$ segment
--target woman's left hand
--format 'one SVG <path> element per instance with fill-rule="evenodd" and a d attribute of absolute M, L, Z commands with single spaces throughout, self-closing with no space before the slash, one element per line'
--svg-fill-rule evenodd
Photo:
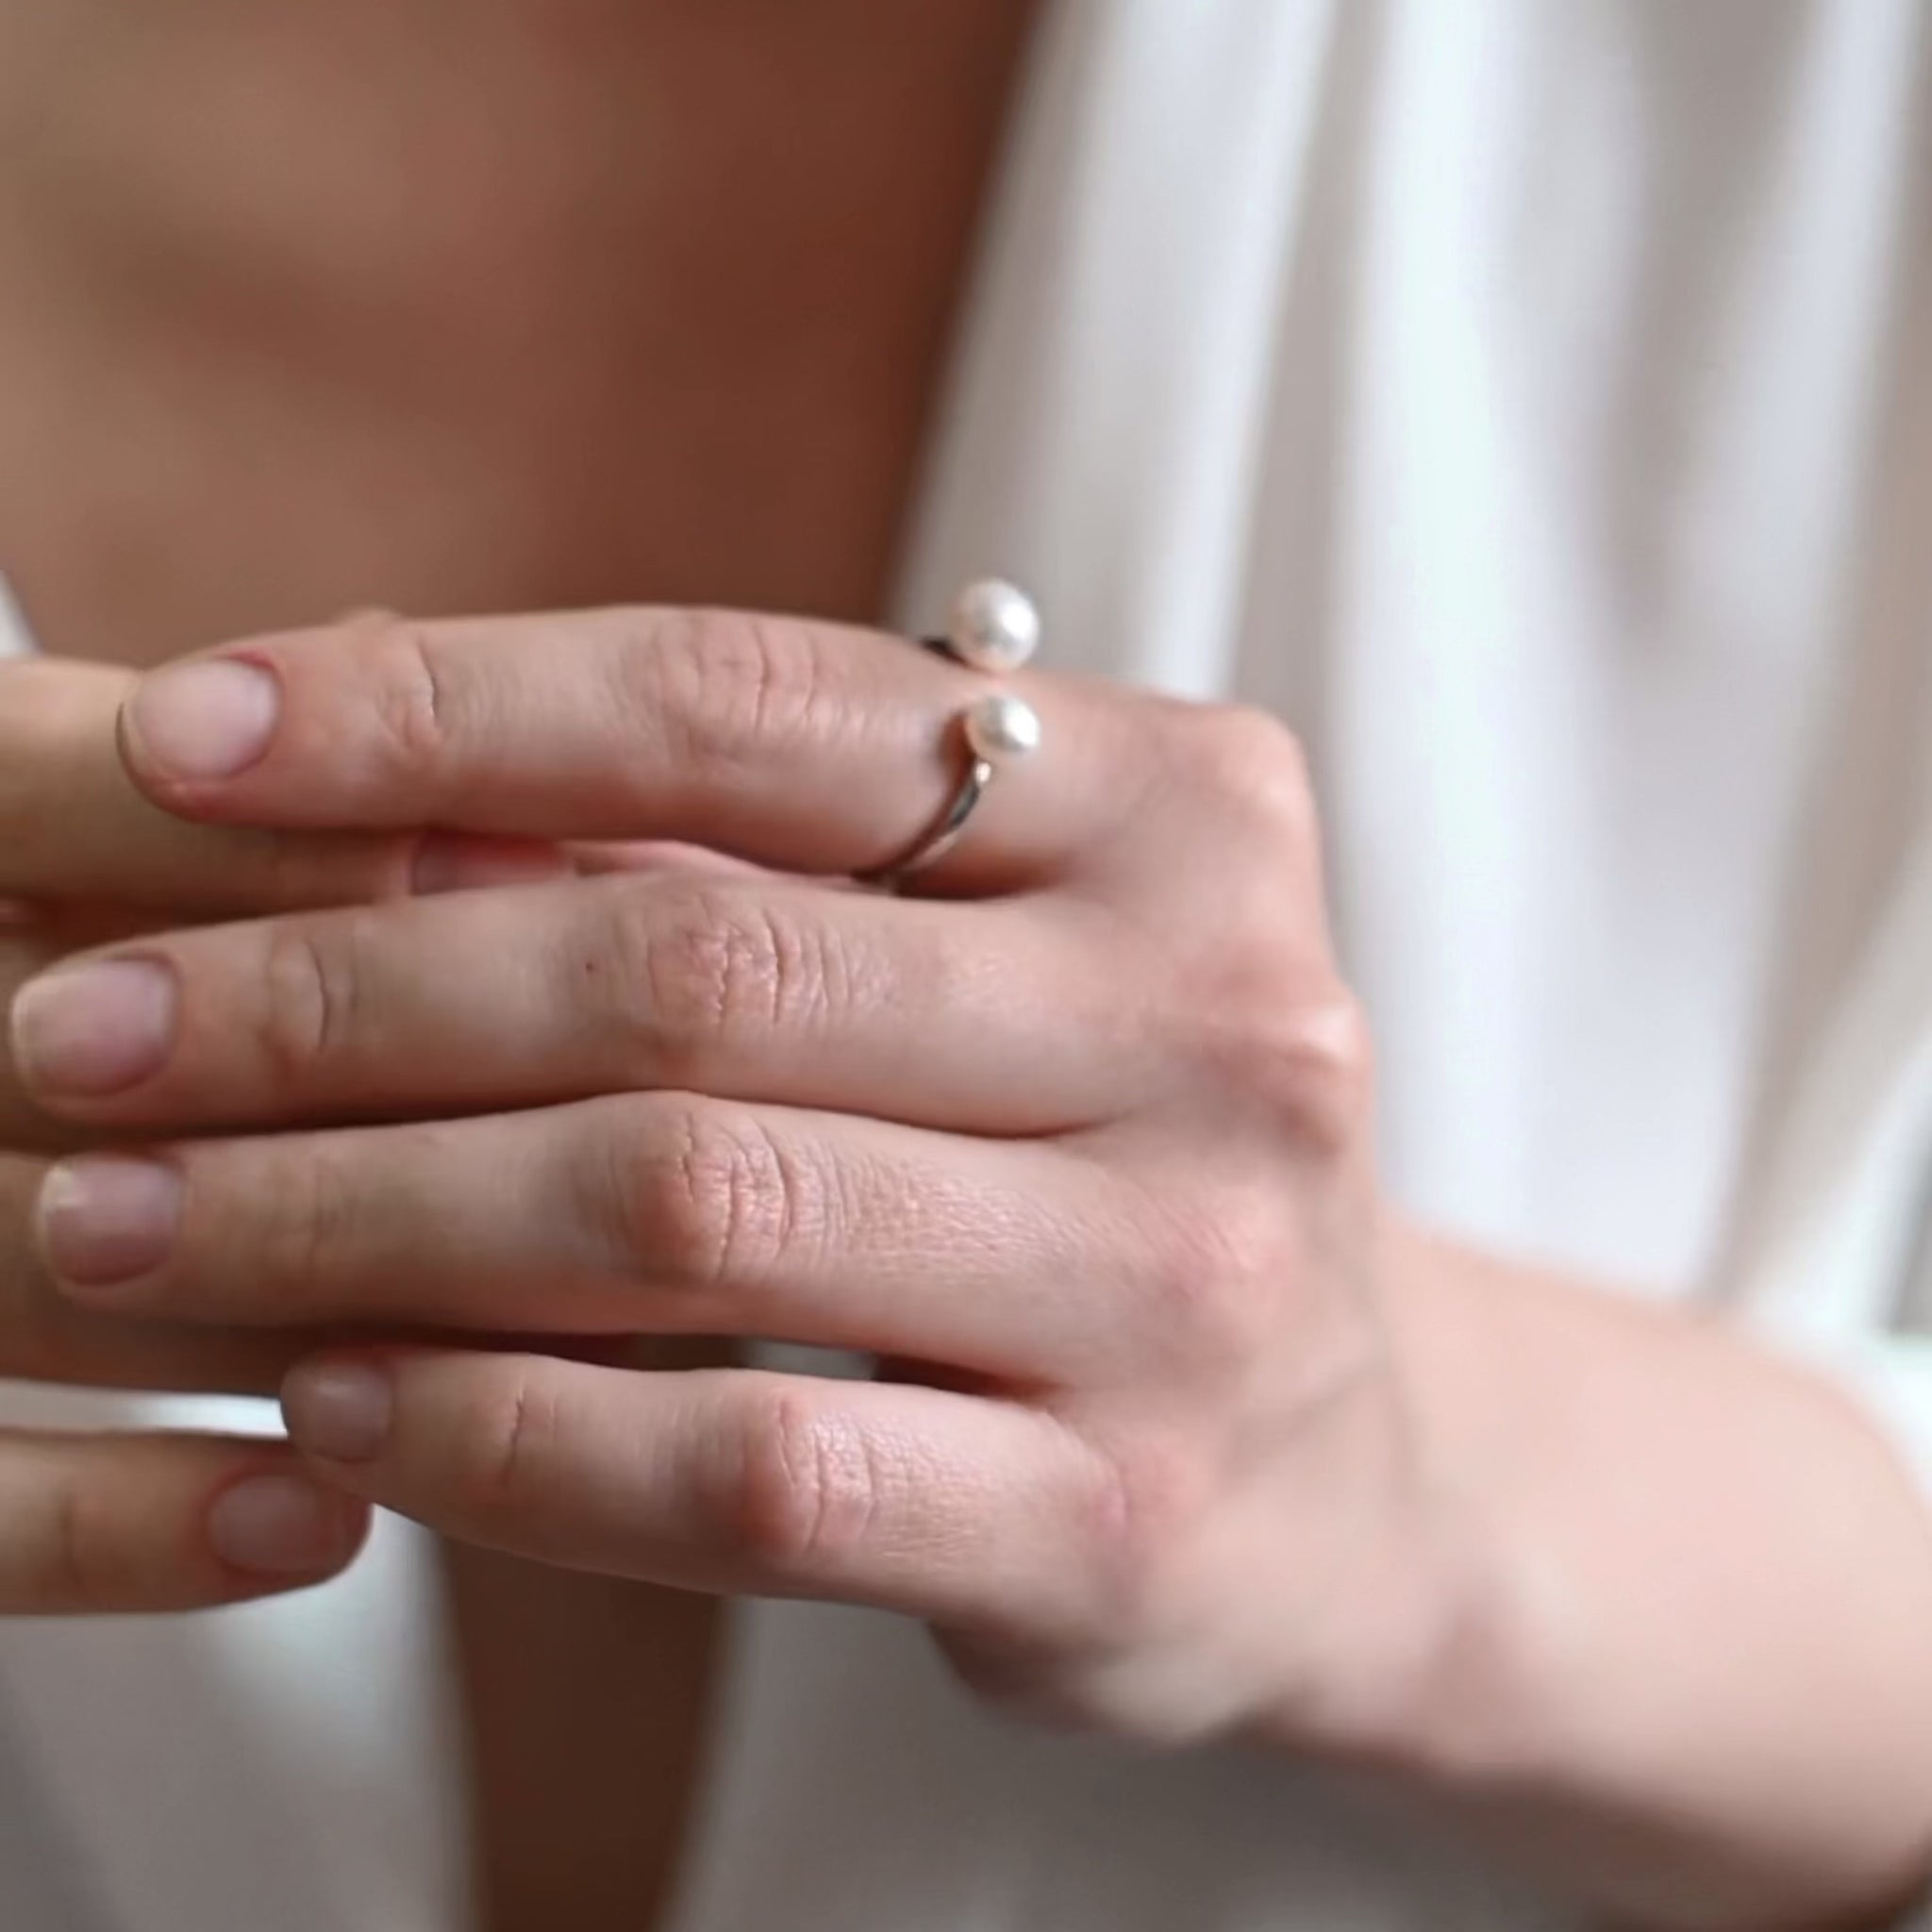
<path fill-rule="evenodd" d="M 1369 1049 L 1326 940 L 1314 815 L 1292 741 L 1266 719 L 1040 675 L 1012 680 L 1044 721 L 1043 749 L 998 773 L 960 845 L 907 897 L 853 888 L 930 827 L 964 769 L 957 720 L 987 680 L 891 638 L 787 620 L 629 610 L 445 625 L 385 620 L 251 642 L 150 676 L 124 713 L 125 756 L 150 797 L 186 817 L 239 824 L 668 841 L 676 853 L 594 854 L 605 874 L 201 929 L 107 948 L 160 974 L 146 1042 L 107 1005 L 135 982 L 64 964 L 15 1010 L 16 1058 L 41 1101 L 87 1134 L 177 1135 L 157 1158 L 82 1154 L 54 1170 L 40 1230 L 53 1271 L 90 1309 L 220 1324 L 344 1324 L 452 1338 L 332 1352 L 293 1371 L 283 1405 L 297 1445 L 344 1489 L 467 1539 L 558 1562 L 708 1590 L 843 1598 L 926 1619 L 972 1683 L 1048 1712 L 1151 1740 L 1237 1733 L 1381 1767 L 1628 1922 L 1688 1928 L 1857 1923 L 1924 1883 L 1932 1767 L 1932 1575 L 1921 1496 L 1856 1405 L 1724 1326 L 1415 1236 L 1384 1204 L 1371 1157 Z M 877 1381 L 748 1370 L 637 1371 L 595 1339 L 678 1333 L 821 1343 L 879 1357 Z M 120 1058 L 111 1091 L 97 1053 L 65 1067 L 55 1044 L 106 1037 Z"/>
<path fill-rule="evenodd" d="M 42 1106 L 92 1128 L 194 1133 L 159 1158 L 82 1156 L 58 1170 L 45 1199 L 43 1243 L 67 1291 L 95 1308 L 228 1324 L 350 1322 L 547 1336 L 694 1332 L 863 1350 L 888 1364 L 876 1382 L 743 1370 L 662 1374 L 458 1345 L 336 1354 L 297 1370 L 285 1393 L 293 1438 L 354 1492 L 465 1538 L 560 1562 L 714 1590 L 852 1599 L 928 1619 L 971 1681 L 1082 1721 L 1158 1739 L 1243 1728 L 1371 1746 L 1386 1712 L 1411 1707 L 1461 1624 L 1458 1533 L 1421 1456 L 1377 1307 L 1386 1230 L 1371 1154 L 1371 1069 L 1362 1021 L 1330 958 L 1309 791 L 1292 740 L 1270 720 L 1041 675 L 1012 679 L 1044 722 L 1044 749 L 999 773 L 959 846 L 908 897 L 849 884 L 910 842 L 958 781 L 956 715 L 990 690 L 985 678 L 885 636 L 790 620 L 635 609 L 551 619 L 425 625 L 382 619 L 254 642 L 150 676 L 124 716 L 127 761 L 156 801 L 208 822 L 688 841 L 722 861 L 179 932 L 92 955 L 145 964 L 164 991 L 140 1010 L 170 1016 L 110 1091 L 55 1048 L 105 1024 L 130 980 L 70 964 L 29 1008 L 17 1053 Z"/>

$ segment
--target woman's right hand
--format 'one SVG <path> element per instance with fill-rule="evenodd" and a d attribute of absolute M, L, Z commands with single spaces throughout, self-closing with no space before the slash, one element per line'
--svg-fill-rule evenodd
<path fill-rule="evenodd" d="M 505 880 L 544 867 L 543 855 L 440 837 L 269 834 L 193 827 L 165 816 L 135 792 L 116 754 L 117 715 L 129 674 L 51 658 L 0 662 L 0 1015 L 9 1011 L 18 987 L 67 953 L 122 932 Z M 7 1390 L 0 1386 L 0 1614 L 177 1609 L 224 1603 L 310 1584 L 345 1566 L 367 1529 L 366 1506 L 312 1484 L 282 1442 L 187 1434 L 61 1434 L 9 1426 Z M 9 1045 L 0 1037 L 0 1380 L 198 1392 L 272 1392 L 290 1358 L 314 1346 L 316 1335 L 212 1332 L 99 1319 L 70 1308 L 53 1292 L 38 1257 L 32 1213 L 50 1156 L 78 1143 L 26 1100 Z"/>

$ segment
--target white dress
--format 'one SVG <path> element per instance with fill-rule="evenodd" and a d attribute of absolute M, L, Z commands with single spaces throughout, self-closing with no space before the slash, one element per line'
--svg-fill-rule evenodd
<path fill-rule="evenodd" d="M 1057 0 L 1022 102 L 901 601 L 923 628 L 958 578 L 997 569 L 1039 591 L 1053 662 L 1273 706 L 1307 740 L 1324 799 L 1343 947 L 1382 1043 L 1386 1172 L 1407 1206 L 1474 1238 L 1678 1294 L 1719 1294 L 1860 1387 L 1932 1478 L 1932 1276 L 1924 1241 L 1932 1129 L 1932 13 L 1911 0 Z M 741 1611 L 725 1725 L 675 1932 L 1557 1932 L 1581 1919 L 1279 1760 L 1223 1751 L 1171 1760 L 1013 1731 L 969 1704 L 911 1626 L 832 1607 L 757 1606 Z M 455 1932 L 462 1924 L 454 1781 L 422 1546 L 393 1525 L 355 1576 L 301 1599 L 184 1622 L 0 1624 L 0 1925 L 29 1932 Z"/>

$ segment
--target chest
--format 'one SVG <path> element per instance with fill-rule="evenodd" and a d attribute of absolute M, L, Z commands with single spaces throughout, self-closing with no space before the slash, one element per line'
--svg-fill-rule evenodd
<path fill-rule="evenodd" d="M 614 0 L 254 6 L 177 0 L 140 11 L 0 0 L 0 543 L 50 646 L 76 650 L 139 633 L 152 651 L 377 601 L 415 608 L 696 598 L 869 613 L 886 581 L 1028 13 L 1027 0 L 939 0 L 888 18 L 855 0 L 620 5 Z"/>

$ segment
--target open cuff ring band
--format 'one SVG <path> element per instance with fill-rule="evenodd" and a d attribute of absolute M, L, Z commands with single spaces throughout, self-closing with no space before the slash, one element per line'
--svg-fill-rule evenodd
<path fill-rule="evenodd" d="M 958 712 L 954 726 L 966 753 L 965 771 L 938 815 L 901 856 L 858 875 L 860 882 L 891 890 L 940 860 L 957 845 L 1000 768 L 1039 749 L 1042 734 L 1039 713 L 1024 699 L 1007 691 L 995 691 L 977 700 Z M 1030 599 L 1011 585 L 989 579 L 967 587 L 955 600 L 947 635 L 927 641 L 929 647 L 970 668 L 993 675 L 1019 668 L 1032 656 L 1040 638 L 1040 621 Z"/>

